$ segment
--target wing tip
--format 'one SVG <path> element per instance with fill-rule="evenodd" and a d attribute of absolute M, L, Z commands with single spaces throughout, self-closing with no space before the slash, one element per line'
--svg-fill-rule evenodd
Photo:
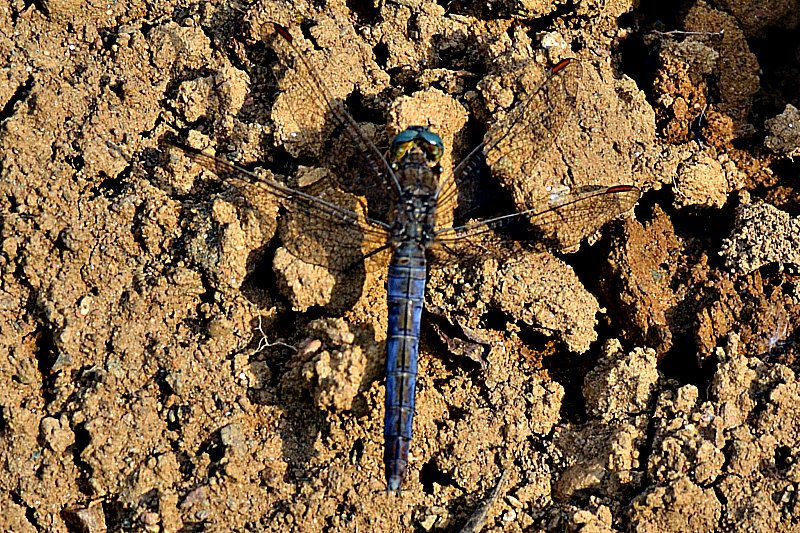
<path fill-rule="evenodd" d="M 272 22 L 275 32 L 291 44 L 293 42 L 293 38 L 287 28 L 281 25 L 276 22 Z"/>
<path fill-rule="evenodd" d="M 558 73 L 562 70 L 566 68 L 573 63 L 577 63 L 577 59 L 573 58 L 565 58 L 558 62 L 556 65 L 552 67 L 551 71 L 551 75 L 554 75 Z"/>
<path fill-rule="evenodd" d="M 608 186 L 605 192 L 608 193 L 623 193 L 632 192 L 636 193 L 641 194 L 641 189 L 635 185 L 625 184 L 617 184 L 619 185 Z"/>

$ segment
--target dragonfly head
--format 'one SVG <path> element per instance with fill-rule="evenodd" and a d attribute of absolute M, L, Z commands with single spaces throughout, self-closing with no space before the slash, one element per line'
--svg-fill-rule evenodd
<path fill-rule="evenodd" d="M 413 154 L 421 154 L 426 162 L 431 166 L 436 174 L 441 173 L 441 168 L 439 162 L 444 152 L 443 142 L 439 136 L 431 132 L 427 127 L 421 126 L 411 126 L 397 135 L 396 135 L 392 141 L 390 149 L 390 160 L 393 168 L 398 169 L 402 161 L 407 159 Z"/>

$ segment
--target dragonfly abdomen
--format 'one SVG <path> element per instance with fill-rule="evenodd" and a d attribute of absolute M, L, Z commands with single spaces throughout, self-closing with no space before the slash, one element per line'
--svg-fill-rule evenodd
<path fill-rule="evenodd" d="M 412 436 L 421 316 L 423 307 L 426 278 L 426 265 L 424 251 L 420 245 L 400 245 L 391 259 L 388 276 L 388 329 L 386 370 L 385 467 L 388 492 L 399 491 L 404 477 L 408 461 L 409 446 Z"/>

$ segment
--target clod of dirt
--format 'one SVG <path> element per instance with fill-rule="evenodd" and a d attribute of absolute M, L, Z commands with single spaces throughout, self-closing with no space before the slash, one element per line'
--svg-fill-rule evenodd
<path fill-rule="evenodd" d="M 724 173 L 722 164 L 716 159 L 706 154 L 695 156 L 692 160 L 683 163 L 679 168 L 675 179 L 676 203 L 680 205 L 704 205 L 720 208 L 727 202 L 727 196 L 730 191 L 730 185 Z"/>
<path fill-rule="evenodd" d="M 501 182 L 511 193 L 518 207 L 538 205 L 545 191 L 558 191 L 587 185 L 642 184 L 660 180 L 667 183 L 677 163 L 673 154 L 661 151 L 649 140 L 655 137 L 655 116 L 643 93 L 630 78 L 619 78 L 613 71 L 610 64 L 574 61 L 560 77 L 569 77 L 562 82 L 570 86 L 564 90 L 575 93 L 570 96 L 551 97 L 541 102 L 544 106 L 537 111 L 545 116 L 550 132 L 543 138 L 530 138 L 520 135 L 521 148 L 493 163 L 493 172 L 501 175 Z M 478 84 L 489 110 L 494 110 L 494 123 L 502 113 L 509 113 L 512 103 L 520 101 L 520 95 L 532 95 L 542 81 L 545 67 L 529 60 L 520 64 L 519 51 L 527 42 L 524 37 L 517 37 L 514 48 L 493 59 L 493 71 Z M 598 228 L 587 228 L 586 235 L 590 235 Z"/>
<path fill-rule="evenodd" d="M 503 264 L 498 271 L 497 284 L 492 295 L 494 306 L 521 322 L 558 336 L 572 352 L 584 353 L 598 336 L 594 329 L 597 323 L 596 315 L 600 309 L 595 297 L 585 289 L 572 268 L 560 260 L 549 254 L 520 253 L 518 257 Z"/>
<path fill-rule="evenodd" d="M 717 343 L 734 331 L 739 335 L 745 352 L 764 356 L 785 355 L 787 363 L 793 359 L 787 351 L 794 343 L 795 332 L 791 325 L 797 321 L 792 318 L 800 315 L 800 297 L 790 274 L 781 270 L 771 274 L 762 275 L 760 270 L 755 270 L 746 275 L 723 273 L 704 289 L 704 303 L 698 310 L 693 328 L 698 349 L 697 355 L 700 361 L 714 355 Z"/>
<path fill-rule="evenodd" d="M 177 108 L 188 122 L 193 123 L 217 113 L 221 108 L 226 111 L 225 116 L 230 120 L 242 109 L 248 89 L 249 78 L 246 73 L 233 67 L 227 67 L 211 76 L 196 78 L 183 82 L 178 89 Z"/>
<path fill-rule="evenodd" d="M 625 355 L 618 342 L 610 342 L 604 349 L 604 361 L 585 377 L 583 388 L 587 401 L 587 410 L 592 420 L 585 424 L 567 428 L 558 436 L 557 444 L 565 455 L 568 466 L 559 477 L 554 487 L 556 496 L 562 500 L 568 500 L 581 491 L 615 491 L 641 478 L 638 450 L 644 441 L 648 418 L 644 416 L 655 392 L 659 376 L 656 367 L 655 351 L 638 349 Z"/>
<path fill-rule="evenodd" d="M 693 123 L 703 114 L 708 103 L 708 91 L 705 81 L 715 70 L 719 54 L 714 48 L 700 40 L 689 39 L 682 41 L 665 40 L 659 50 L 659 58 L 662 65 L 654 84 L 654 91 L 658 97 L 657 104 L 662 124 L 660 129 L 667 140 L 676 143 L 684 142 L 690 139 Z"/>
<path fill-rule="evenodd" d="M 373 51 L 360 39 L 352 33 L 354 29 L 344 22 L 322 17 L 311 30 L 314 40 L 322 47 L 321 51 L 303 51 L 305 60 L 315 69 L 326 73 L 326 98 L 342 99 L 351 94 L 356 87 L 362 95 L 377 94 L 388 82 L 388 77 L 375 63 Z M 315 80 L 309 80 L 303 70 L 288 70 L 279 83 L 281 90 L 272 108 L 272 119 L 275 125 L 275 140 L 286 147 L 291 155 L 310 154 L 319 157 L 324 155 L 325 141 L 330 136 L 331 124 L 326 123 L 329 118 L 326 113 L 327 109 L 319 106 L 320 95 L 314 89 Z M 295 35 L 294 45 L 302 50 L 307 50 L 309 43 Z M 287 44 L 276 37 L 274 44 L 283 54 L 287 54 Z"/>
<path fill-rule="evenodd" d="M 798 429 L 796 409 L 787 406 L 784 401 L 797 387 L 797 378 L 790 369 L 782 365 L 765 365 L 758 359 L 740 354 L 738 336 L 732 333 L 726 346 L 716 349 L 720 362 L 713 378 L 709 401 L 702 401 L 695 386 L 685 385 L 674 393 L 662 392 L 652 419 L 654 435 L 647 471 L 653 485 L 634 500 L 629 517 L 639 526 L 651 531 L 666 524 L 673 530 L 711 530 L 721 527 L 777 529 L 779 525 L 786 485 L 783 471 L 775 465 L 778 455 L 796 453 Z M 776 498 L 760 497 L 764 494 L 774 494 Z"/>
<path fill-rule="evenodd" d="M 343 319 L 320 319 L 309 324 L 308 330 L 312 335 L 298 351 L 289 363 L 289 369 L 282 379 L 281 387 L 295 395 L 298 391 L 309 391 L 317 408 L 330 411 L 350 410 L 360 387 L 366 364 L 366 358 L 360 347 L 354 344 L 355 337 Z"/>
<path fill-rule="evenodd" d="M 719 54 L 717 65 L 718 87 L 720 102 L 717 110 L 733 119 L 735 129 L 739 129 L 746 125 L 753 98 L 759 87 L 759 66 L 757 58 L 751 51 L 746 39 L 736 19 L 720 10 L 711 7 L 703 1 L 699 1 L 690 10 L 684 20 L 686 31 L 716 33 L 725 31 L 721 38 L 713 41 L 712 45 Z"/>
<path fill-rule="evenodd" d="M 735 227 L 731 236 L 724 241 L 720 254 L 724 257 L 726 267 L 740 273 L 749 273 L 771 263 L 800 265 L 800 218 L 793 218 L 787 213 L 765 203 L 763 204 L 744 204 L 737 209 Z"/>
<path fill-rule="evenodd" d="M 700 137 L 711 145 L 721 149 L 730 149 L 733 139 L 753 132 L 748 119 L 754 96 L 759 88 L 759 65 L 756 57 L 750 50 L 744 35 L 735 18 L 700 1 L 689 10 L 684 20 L 686 30 L 691 32 L 683 41 L 673 41 L 671 36 L 663 35 L 659 53 L 661 64 L 654 86 L 661 123 L 661 129 L 667 140 L 676 144 Z"/>
<path fill-rule="evenodd" d="M 63 454 L 70 445 L 74 444 L 75 440 L 75 434 L 69 426 L 69 422 L 64 414 L 60 420 L 52 417 L 47 417 L 43 419 L 40 425 L 40 435 L 50 449 L 57 454 Z"/>
<path fill-rule="evenodd" d="M 182 26 L 173 21 L 152 29 L 149 36 L 153 45 L 152 60 L 156 68 L 167 69 L 199 69 L 206 66 L 207 58 L 212 55 L 209 38 L 204 33 L 200 26 Z"/>
<path fill-rule="evenodd" d="M 676 234 L 670 219 L 660 208 L 656 208 L 649 222 L 644 224 L 632 223 L 624 224 L 622 235 L 615 240 L 620 246 L 612 246 L 607 263 L 607 279 L 615 281 L 603 290 L 611 306 L 611 312 L 619 312 L 630 329 L 629 334 L 636 339 L 640 339 L 648 345 L 654 347 L 659 354 L 667 353 L 673 342 L 668 317 L 681 299 L 685 290 L 677 291 L 673 290 L 673 280 L 678 273 L 680 267 L 674 259 L 683 248 L 683 244 Z"/>
<path fill-rule="evenodd" d="M 279 248 L 275 253 L 272 264 L 273 269 L 277 276 L 278 285 L 289 299 L 293 309 L 302 312 L 313 306 L 324 306 L 329 303 L 335 284 L 335 277 L 323 267 L 309 264 L 297 258 L 284 248 Z"/>
<path fill-rule="evenodd" d="M 587 374 L 584 380 L 583 391 L 589 415 L 605 421 L 616 419 L 623 419 L 633 413 L 646 410 L 659 378 L 656 368 L 657 361 L 655 351 L 638 349 L 625 356 L 616 352 L 600 360 L 600 364 Z"/>
<path fill-rule="evenodd" d="M 498 464 L 513 459 L 525 465 L 524 469 L 532 474 L 519 487 L 519 491 L 539 494 L 548 491 L 542 484 L 543 467 L 541 452 L 530 444 L 553 430 L 559 420 L 559 412 L 562 408 L 565 391 L 558 383 L 528 376 L 514 368 L 518 364 L 501 349 L 490 353 L 485 386 L 488 390 L 486 402 L 468 406 L 463 404 L 472 389 L 482 385 L 474 380 L 467 380 L 460 376 L 454 376 L 441 386 L 437 394 L 427 393 L 418 400 L 426 411 L 423 415 L 427 421 L 432 414 L 428 411 L 442 403 L 448 408 L 436 418 L 430 428 L 423 426 L 422 439 L 431 431 L 438 444 L 431 460 L 439 471 L 452 475 L 458 484 L 478 484 L 491 487 L 492 480 L 499 476 Z M 446 483 L 441 483 L 440 490 L 450 490 Z M 452 432 L 466 436 L 456 439 Z M 488 470 L 494 473 L 490 476 L 485 476 Z M 446 432 L 441 431 L 442 427 L 448 428 Z"/>
<path fill-rule="evenodd" d="M 747 37 L 763 36 L 765 32 L 775 31 L 779 29 L 796 29 L 800 23 L 800 13 L 794 0 L 767 0 L 755 3 L 745 0 L 726 0 L 722 6 L 735 17 Z"/>
<path fill-rule="evenodd" d="M 78 507 L 65 509 L 63 513 L 64 520 L 72 530 L 84 533 L 104 533 L 108 531 L 104 513 L 101 505 L 95 505 L 83 508 Z"/>
<path fill-rule="evenodd" d="M 769 133 L 764 142 L 766 147 L 775 152 L 791 157 L 795 157 L 800 155 L 800 110 L 788 103 L 783 112 L 775 117 L 766 121 L 765 126 Z"/>
<path fill-rule="evenodd" d="M 722 506 L 717 498 L 713 488 L 702 488 L 687 478 L 683 477 L 674 480 L 665 485 L 652 488 L 636 498 L 632 503 L 632 507 L 628 518 L 631 525 L 636 531 L 654 533 L 665 531 L 713 531 L 718 523 L 722 512 Z"/>
<path fill-rule="evenodd" d="M 601 504 L 592 504 L 589 509 L 576 509 L 569 518 L 569 524 L 579 531 L 590 533 L 611 533 L 616 531 L 612 526 L 612 520 L 613 516 L 609 507 Z"/>
<path fill-rule="evenodd" d="M 430 284 L 430 303 L 437 307 L 449 321 L 480 331 L 482 319 L 493 310 L 502 311 L 512 324 L 525 324 L 533 330 L 560 340 L 572 351 L 583 353 L 597 337 L 595 328 L 600 307 L 593 295 L 583 286 L 572 268 L 561 260 L 550 254 L 517 249 L 513 258 L 500 261 L 491 254 L 481 258 L 474 258 L 462 275 L 455 266 L 436 269 L 432 274 Z"/>

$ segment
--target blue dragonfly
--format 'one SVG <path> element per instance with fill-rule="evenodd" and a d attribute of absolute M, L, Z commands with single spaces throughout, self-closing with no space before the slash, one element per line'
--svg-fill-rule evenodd
<path fill-rule="evenodd" d="M 332 97 L 323 77 L 296 44 L 289 30 L 273 22 L 275 47 L 282 65 L 296 75 L 292 78 L 304 99 L 315 104 L 359 156 L 358 172 L 343 168 L 331 173 L 329 181 L 314 194 L 257 176 L 230 163 L 187 147 L 179 147 L 191 158 L 226 181 L 244 186 L 257 184 L 282 206 L 290 221 L 280 227 L 280 239 L 290 252 L 309 263 L 340 271 L 363 265 L 368 269 L 388 267 L 388 332 L 386 346 L 384 457 L 387 492 L 399 493 L 407 470 L 414 415 L 421 318 L 425 298 L 427 267 L 449 254 L 456 257 L 466 253 L 485 253 L 487 240 L 502 236 L 508 227 L 524 228 L 530 244 L 557 248 L 578 243 L 587 233 L 587 224 L 595 229 L 632 208 L 640 197 L 640 190 L 633 185 L 585 186 L 559 194 L 548 194 L 514 212 L 493 214 L 477 220 L 468 216 L 475 211 L 463 210 L 459 223 L 437 223 L 440 207 L 458 204 L 461 189 L 470 189 L 470 181 L 493 164 L 502 164 L 504 159 L 524 156 L 533 161 L 548 148 L 575 106 L 580 68 L 577 60 L 565 59 L 553 67 L 536 91 L 521 99 L 505 118 L 488 128 L 483 141 L 448 173 L 440 164 L 445 148 L 440 137 L 425 126 L 410 126 L 394 137 L 385 155 L 352 117 L 343 102 Z M 379 207 L 358 205 L 344 191 L 357 193 Z"/>

